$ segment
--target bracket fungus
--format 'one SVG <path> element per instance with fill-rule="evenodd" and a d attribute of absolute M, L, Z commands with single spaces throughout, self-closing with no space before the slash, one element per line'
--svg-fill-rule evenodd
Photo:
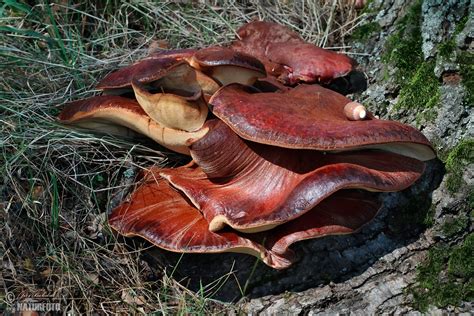
<path fill-rule="evenodd" d="M 326 50 L 306 42 L 296 33 L 284 26 L 275 23 L 262 21 L 254 21 L 241 27 L 237 32 L 239 38 L 232 43 L 231 47 L 235 50 L 255 57 L 261 60 L 269 74 L 277 77 L 285 83 L 290 84 L 301 82 L 313 83 L 315 82 L 328 83 L 336 78 L 345 76 L 351 72 L 356 64 L 354 60 L 345 55 Z"/>
<path fill-rule="evenodd" d="M 329 235 L 348 234 L 356 231 L 375 216 L 379 208 L 380 204 L 374 196 L 353 191 L 338 192 L 324 200 L 309 212 L 294 220 L 268 231 L 260 233 L 248 234 L 231 230 L 222 230 L 218 232 L 213 232 L 208 229 L 208 223 L 201 212 L 178 190 L 159 175 L 168 169 L 150 168 L 139 187 L 134 190 L 129 199 L 113 211 L 109 218 L 110 225 L 120 233 L 126 236 L 140 236 L 161 248 L 172 251 L 187 253 L 210 253 L 233 252 L 250 254 L 261 258 L 264 263 L 276 269 L 283 269 L 289 267 L 297 258 L 290 248 L 291 244 L 302 240 L 321 237 Z"/>
<path fill-rule="evenodd" d="M 209 131 L 205 136 L 189 145 L 195 165 L 171 169 L 159 173 L 176 188 L 183 192 L 202 213 L 208 222 L 210 231 L 218 231 L 227 225 L 242 232 L 256 232 L 270 229 L 304 214 L 334 192 L 347 188 L 374 191 L 399 191 L 411 185 L 423 172 L 424 164 L 420 161 L 396 154 L 380 151 L 356 151 L 337 154 L 327 154 L 314 150 L 305 150 L 299 151 L 247 142 L 238 137 L 223 121 L 212 120 L 207 123 Z"/>
<path fill-rule="evenodd" d="M 228 46 L 158 52 L 134 64 L 109 74 L 97 85 L 104 95 L 73 102 L 66 105 L 59 117 L 61 122 L 127 136 L 127 129 L 146 135 L 168 149 L 191 156 L 192 161 L 178 168 L 160 168 L 152 166 L 142 174 L 142 180 L 126 200 L 109 215 L 109 224 L 124 236 L 140 236 L 161 248 L 178 252 L 203 253 L 240 252 L 256 256 L 269 266 L 278 269 L 288 268 L 299 257 L 289 248 L 294 242 L 329 235 L 353 233 L 371 220 L 382 206 L 376 192 L 390 192 L 402 190 L 413 184 L 424 172 L 424 162 L 436 157 L 428 140 L 415 128 L 397 122 L 377 119 L 363 105 L 340 94 L 340 82 L 346 82 L 345 91 L 364 86 L 354 61 L 345 55 L 325 50 L 306 42 L 297 34 L 283 26 L 267 22 L 250 22 L 237 31 L 239 38 Z"/>

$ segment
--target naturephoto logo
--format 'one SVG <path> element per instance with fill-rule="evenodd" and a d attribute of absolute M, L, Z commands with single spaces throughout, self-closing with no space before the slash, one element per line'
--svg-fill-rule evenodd
<path fill-rule="evenodd" d="M 61 312 L 61 304 L 58 299 L 51 297 L 45 296 L 16 298 L 13 293 L 9 292 L 5 297 L 10 306 L 10 310 L 12 313 L 31 312 Z"/>

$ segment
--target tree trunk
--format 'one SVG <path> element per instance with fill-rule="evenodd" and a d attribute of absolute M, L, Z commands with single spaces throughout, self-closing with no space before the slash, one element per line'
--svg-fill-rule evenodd
<path fill-rule="evenodd" d="M 461 167 L 455 170 L 448 162 L 448 173 L 440 160 L 430 161 L 422 178 L 412 187 L 402 192 L 382 194 L 383 208 L 375 219 L 356 234 L 345 236 L 333 236 L 299 243 L 293 247 L 302 257 L 290 270 L 274 271 L 250 256 L 229 254 L 209 255 L 178 255 L 154 250 L 149 259 L 159 258 L 157 262 L 167 262 L 172 266 L 178 264 L 173 276 L 195 290 L 204 290 L 218 299 L 232 301 L 245 297 L 238 305 L 244 312 L 270 314 L 286 312 L 293 314 L 344 313 L 349 312 L 361 314 L 402 313 L 415 310 L 420 306 L 412 293 L 427 290 L 427 298 L 434 290 L 420 288 L 418 267 L 428 264 L 426 259 L 430 249 L 443 245 L 448 251 L 461 243 L 472 231 L 472 221 L 467 200 L 472 194 L 473 157 L 456 157 L 456 148 L 473 138 L 473 107 L 465 100 L 470 100 L 465 75 L 458 57 L 465 53 L 472 54 L 472 15 L 468 1 L 424 1 L 421 6 L 419 1 L 392 0 L 388 1 L 372 1 L 366 11 L 369 18 L 360 26 L 359 39 L 355 40 L 351 49 L 360 63 L 359 69 L 365 70 L 369 78 L 369 88 L 365 93 L 353 97 L 366 104 L 371 111 L 382 117 L 396 119 L 419 127 L 432 141 L 442 160 L 459 160 Z M 411 78 L 401 78 L 404 57 L 414 67 Z M 473 304 L 460 302 L 457 307 L 443 306 L 446 311 L 471 311 Z M 413 48 L 407 51 L 415 57 L 400 56 L 408 48 L 395 46 L 412 41 Z M 425 96 L 423 90 L 428 84 L 430 78 L 435 78 L 436 87 Z M 461 218 L 463 224 L 446 232 L 447 223 L 458 223 Z M 448 44 L 453 46 L 451 54 L 443 56 L 441 52 Z M 466 280 L 454 285 L 463 287 L 473 277 L 468 275 Z M 419 77 L 427 66 L 427 80 Z M 420 99 L 423 104 L 405 105 Z M 433 105 L 425 104 L 423 97 L 427 100 L 434 100 Z M 214 288 L 202 286 L 214 282 Z M 462 185 L 452 188 L 453 181 Z M 431 312 L 437 308 L 431 305 Z M 421 85 L 416 87 L 417 79 Z"/>

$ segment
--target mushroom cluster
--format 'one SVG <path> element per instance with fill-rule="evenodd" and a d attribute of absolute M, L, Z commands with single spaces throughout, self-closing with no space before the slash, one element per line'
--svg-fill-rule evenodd
<path fill-rule="evenodd" d="M 352 233 L 371 220 L 382 205 L 374 192 L 390 192 L 402 190 L 413 184 L 424 171 L 424 161 L 435 158 L 434 151 L 426 138 L 415 128 L 397 122 L 377 119 L 364 106 L 345 97 L 341 92 L 349 93 L 365 88 L 365 77 L 355 70 L 356 63 L 347 56 L 326 50 L 307 43 L 286 27 L 272 23 L 258 21 L 246 24 L 237 32 L 238 38 L 226 47 L 162 51 L 153 54 L 137 63 L 109 74 L 98 85 L 102 95 L 67 104 L 59 117 L 62 122 L 120 135 L 130 135 L 132 131 L 146 135 L 166 148 L 192 157 L 192 161 L 183 167 L 171 168 L 150 167 L 128 199 L 113 211 L 109 217 L 110 226 L 125 236 L 141 236 L 161 248 L 177 252 L 198 253 L 240 252 L 255 255 L 269 266 L 278 269 L 288 268 L 297 258 L 289 246 L 298 241 L 329 235 Z"/>

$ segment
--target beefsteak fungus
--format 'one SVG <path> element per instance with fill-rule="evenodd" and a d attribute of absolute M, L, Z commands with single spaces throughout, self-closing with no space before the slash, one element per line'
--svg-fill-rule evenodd
<path fill-rule="evenodd" d="M 397 122 L 377 119 L 361 104 L 342 95 L 341 91 L 352 92 L 366 86 L 365 77 L 355 69 L 356 63 L 348 56 L 323 49 L 305 41 L 297 34 L 285 27 L 269 22 L 258 21 L 246 24 L 237 32 L 239 37 L 227 47 L 215 46 L 209 48 L 163 51 L 154 53 L 143 60 L 108 75 L 97 85 L 104 95 L 67 103 L 59 117 L 60 122 L 131 138 L 136 132 L 147 136 L 168 149 L 192 157 L 192 162 L 178 168 L 160 168 L 152 166 L 142 173 L 140 182 L 126 200 L 109 215 L 109 225 L 124 236 L 141 236 L 157 246 L 170 251 L 192 253 L 240 252 L 256 256 L 269 266 L 278 269 L 288 268 L 298 258 L 289 247 L 295 242 L 329 235 L 353 233 L 374 218 L 381 206 L 376 192 L 390 192 L 402 190 L 413 184 L 424 172 L 424 162 L 436 157 L 428 140 L 416 128 Z"/>

